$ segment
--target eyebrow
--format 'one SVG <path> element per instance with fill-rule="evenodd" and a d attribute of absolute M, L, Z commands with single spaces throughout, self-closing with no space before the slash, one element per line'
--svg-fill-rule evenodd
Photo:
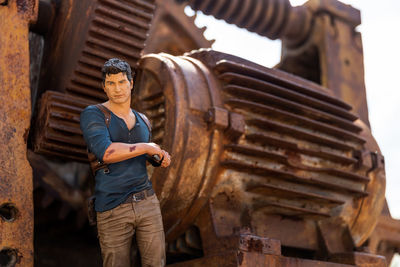
<path fill-rule="evenodd" d="M 115 83 L 113 82 L 115 81 L 106 81 L 106 83 L 111 84 Z M 127 82 L 125 81 L 127 80 L 123 79 L 118 81 L 119 83 L 123 82 Z"/>

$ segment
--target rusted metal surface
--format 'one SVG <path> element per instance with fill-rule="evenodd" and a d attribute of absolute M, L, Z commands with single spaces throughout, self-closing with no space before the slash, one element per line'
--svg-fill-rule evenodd
<path fill-rule="evenodd" d="M 101 67 L 108 58 L 117 57 L 125 60 L 134 68 L 143 50 L 155 8 L 154 0 L 126 0 L 122 1 L 110 0 L 92 0 L 90 1 L 62 1 L 55 20 L 53 29 L 48 35 L 48 45 L 45 51 L 43 73 L 40 85 L 42 90 L 54 90 L 69 93 L 67 94 L 83 97 L 92 101 L 100 102 L 107 98 L 101 87 Z"/>
<path fill-rule="evenodd" d="M 62 158 L 80 161 L 87 162 L 87 154 L 86 145 L 83 139 L 79 123 L 79 117 L 82 110 L 87 106 L 93 103 L 82 98 L 76 97 L 53 91 L 48 91 L 43 94 L 39 104 L 40 108 L 38 112 L 35 128 L 34 143 L 34 151 L 38 153 L 57 156 Z"/>
<path fill-rule="evenodd" d="M 364 253 L 356 252 L 352 252 L 350 253 L 346 253 L 334 255 L 334 256 L 330 258 L 335 262 L 337 262 L 356 266 L 361 267 L 375 266 L 378 267 L 386 267 L 387 265 L 385 258 L 386 257 Z"/>
<path fill-rule="evenodd" d="M 361 35 L 355 29 L 361 22 L 359 10 L 338 1 L 320 0 L 309 0 L 304 6 L 292 7 L 288 0 L 238 1 L 223 0 L 209 1 L 188 0 L 179 2 L 186 2 L 194 9 L 236 25 L 272 39 L 280 38 L 283 42 L 282 59 L 279 68 L 319 83 L 333 91 L 336 96 L 348 103 L 352 103 L 355 111 L 364 122 L 369 125 L 364 79 L 363 53 Z"/>
<path fill-rule="evenodd" d="M 41 103 L 38 106 L 37 122 L 35 127 L 34 148 L 35 152 L 47 155 L 54 155 L 62 158 L 83 161 L 87 161 L 85 144 L 82 138 L 79 126 L 79 115 L 83 108 L 89 105 L 105 99 L 105 95 L 101 89 L 101 74 L 100 69 L 105 57 L 97 63 L 97 70 L 91 69 L 92 78 L 96 77 L 98 84 L 93 84 L 90 88 L 96 91 L 96 95 L 101 97 L 96 98 L 86 96 L 82 97 L 85 93 L 81 90 L 77 96 L 69 90 L 66 95 L 58 94 L 54 92 L 45 93 L 42 97 Z M 210 47 L 212 42 L 205 39 L 202 34 L 205 29 L 198 29 L 194 23 L 194 18 L 189 18 L 183 12 L 184 7 L 181 5 L 177 5 L 174 1 L 158 1 L 153 25 L 150 30 L 150 37 L 146 42 L 146 47 L 142 53 L 158 52 L 161 51 L 173 54 L 181 54 L 202 47 Z M 89 72 L 88 65 L 82 64 L 83 60 L 79 59 L 79 67 L 78 74 L 74 70 L 74 75 L 80 75 Z M 153 134 L 155 142 L 160 140 L 162 125 L 155 125 Z M 118 22 L 117 28 L 123 28 L 128 33 L 124 22 Z M 97 25 L 100 16 L 92 19 L 93 25 Z M 80 35 L 84 38 L 86 33 L 81 31 Z M 34 95 L 38 94 L 36 88 L 33 88 Z M 135 66 L 136 61 L 127 61 Z M 99 5 L 97 9 L 102 10 L 105 8 Z M 111 28 L 105 28 L 115 35 Z M 83 52 L 82 56 L 86 57 L 89 55 Z M 90 81 L 89 80 L 82 76 L 82 80 Z M 51 74 L 54 75 L 54 69 L 51 69 Z M 46 8 L 49 4 L 42 3 Z M 77 49 L 74 47 L 66 47 L 70 49 Z M 112 56 L 122 56 L 116 53 Z M 72 23 L 73 21 L 67 21 L 64 23 Z M 68 54 L 74 53 L 74 51 L 69 51 Z M 52 16 L 43 14 L 44 17 Z M 47 88 L 50 89 L 61 89 L 59 88 Z M 108 25 L 108 22 L 101 20 Z M 62 82 L 60 78 L 57 82 Z M 145 38 L 140 40 L 144 42 Z M 179 31 L 176 27 L 180 27 Z"/>
<path fill-rule="evenodd" d="M 183 263 L 178 263 L 167 266 L 174 267 L 183 267 L 187 266 L 200 267 L 204 266 L 215 267 L 223 266 L 226 267 L 244 267 L 263 266 L 286 267 L 294 266 L 321 267 L 350 267 L 355 265 L 340 264 L 325 262 L 303 259 L 286 257 L 282 256 L 269 255 L 265 255 L 257 253 L 239 252 L 231 252 L 216 256 L 212 256 L 205 258 L 198 259 Z"/>
<path fill-rule="evenodd" d="M 367 238 L 372 253 L 383 253 L 389 258 L 398 247 L 397 223 L 387 217 L 378 219 L 384 200 L 385 177 L 383 157 L 369 130 L 363 73 L 361 38 L 354 28 L 361 23 L 359 11 L 335 1 L 312 0 L 302 7 L 292 7 L 288 0 L 208 1 L 117 0 L 62 1 L 58 10 L 48 1 L 42 0 L 42 18 L 33 30 L 44 35 L 44 59 L 31 51 L 33 84 L 41 71 L 40 86 L 32 84 L 32 102 L 43 93 L 32 130 L 34 151 L 66 160 L 86 161 L 86 150 L 79 127 L 79 113 L 87 105 L 105 100 L 101 87 L 101 66 L 108 57 L 121 57 L 135 67 L 142 53 L 161 52 L 177 55 L 211 44 L 194 24 L 194 17 L 188 18 L 183 12 L 184 6 L 175 2 L 187 2 L 191 7 L 272 39 L 281 38 L 283 42 L 282 62 L 277 67 L 288 72 L 269 69 L 230 55 L 204 50 L 176 57 L 167 54 L 149 55 L 140 60 L 134 98 L 135 107 L 145 112 L 153 123 L 153 140 L 173 155 L 174 160 L 168 169 L 150 169 L 151 179 L 161 201 L 168 245 L 167 254 L 178 260 L 200 258 L 177 266 L 383 266 L 382 258 L 353 252 L 364 250 Z M 14 177 L 28 177 L 24 163 L 27 144 L 17 144 L 13 150 L 3 150 L 7 178 L 0 185 L 8 198 L 11 193 L 23 200 L 26 215 L 15 211 L 20 202 L 0 202 L 2 256 L 11 260 L 32 260 L 20 251 L 33 252 L 30 244 L 32 229 L 29 223 L 16 226 L 10 238 L 10 226 L 20 222 L 20 218 L 32 218 L 32 184 L 18 184 Z M 62 222 L 71 211 L 78 213 L 78 224 L 83 224 L 85 190 L 68 185 L 59 173 L 47 169 L 51 161 L 30 152 L 37 190 L 45 189 L 43 195 L 35 194 L 43 210 L 54 202 L 64 202 L 63 208 L 55 213 Z M 29 20 L 33 20 L 39 2 L 7 1 L 0 5 L 0 16 L 7 16 L 7 23 L 19 25 L 26 35 Z M 11 88 L 29 88 L 26 58 L 6 61 L 3 67 L 17 61 L 19 79 L 11 79 L 2 73 L 0 80 L 7 90 L 2 97 L 14 92 Z M 8 136 L 20 138 L 28 127 L 18 114 L 16 131 Z M 31 49 L 40 51 L 43 45 L 39 36 L 32 36 Z M 1 46 L 16 34 L 9 29 L 3 29 L 5 38 L 0 37 Z M 15 116 L 6 115 L 3 129 L 15 122 Z M 28 109 L 18 94 L 17 103 L 25 115 Z M 24 243 L 14 234 L 23 228 Z M 38 223 L 50 221 L 50 217 L 40 216 Z M 264 237 L 280 240 L 280 246 Z M 15 162 L 9 158 L 22 153 Z M 18 50 L 22 56 L 27 55 L 27 50 Z M 328 260 L 332 262 L 312 261 L 308 259 Z M 14 7 L 4 14 L 4 7 Z M 152 14 L 156 17 L 150 29 Z M 243 238 L 243 229 L 249 230 Z M 17 246 L 29 247 L 25 251 Z M 353 106 L 357 115 L 350 112 Z M 288 74 L 295 74 L 310 81 Z M 18 171 L 10 171 L 14 165 Z"/>
<path fill-rule="evenodd" d="M 306 38 L 310 31 L 311 25 L 311 12 L 302 6 L 298 7 L 292 7 L 289 0 L 250 0 L 242 1 L 220 0 L 177 0 L 177 2 L 184 2 L 188 4 L 195 10 L 202 11 L 204 14 L 211 15 L 218 19 L 222 19 L 229 23 L 234 24 L 240 27 L 267 37 L 271 39 L 283 38 L 293 45 L 303 42 Z"/>
<path fill-rule="evenodd" d="M 265 254 L 280 255 L 281 255 L 281 245 L 279 240 L 275 240 L 266 238 L 262 238 L 257 236 L 249 235 L 240 235 L 239 244 L 239 250 L 249 252 L 256 252 Z"/>
<path fill-rule="evenodd" d="M 188 17 L 184 12 L 184 5 L 179 5 L 173 0 L 156 0 L 156 8 L 153 19 L 148 38 L 146 42 L 146 46 L 143 51 L 144 54 L 163 52 L 174 55 L 181 55 L 184 53 L 200 48 L 209 48 L 214 41 L 207 40 L 203 34 L 207 27 L 199 28 L 194 23 L 196 16 Z"/>
<path fill-rule="evenodd" d="M 269 69 L 230 55 L 208 50 L 201 50 L 182 57 L 175 57 L 165 54 L 149 55 L 140 60 L 137 91 L 140 97 L 135 99 L 135 105 L 149 116 L 154 125 L 159 125 L 160 144 L 174 155 L 178 155 L 168 170 L 154 170 L 152 181 L 161 201 L 167 240 L 174 240 L 192 224 L 199 226 L 205 256 L 216 253 L 215 239 L 233 236 L 236 229 L 246 226 L 256 235 L 279 239 L 284 246 L 315 250 L 325 249 L 319 242 L 318 232 L 327 244 L 348 242 L 319 229 L 315 222 L 324 222 L 344 229 L 352 243 L 350 247 L 359 246 L 366 240 L 373 229 L 383 204 L 385 180 L 381 156 L 368 128 L 350 112 L 351 107 L 335 97 L 326 89 L 318 85 L 276 70 Z M 211 224 L 205 227 L 197 221 L 203 208 L 209 209 Z M 349 246 L 331 248 L 330 254 L 348 251 Z M 209 226 L 214 229 L 216 237 L 210 238 Z"/>
<path fill-rule="evenodd" d="M 235 240 L 237 244 L 235 249 L 231 250 L 227 250 L 222 254 L 214 255 L 190 261 L 168 265 L 172 267 L 189 266 L 209 266 L 242 267 L 265 266 L 283 267 L 296 266 L 319 267 L 347 267 L 356 266 L 360 267 L 375 266 L 383 267 L 386 266 L 385 257 L 356 252 L 338 256 L 335 258 L 338 262 L 332 262 L 303 259 L 281 256 L 280 251 L 280 246 L 279 241 L 269 239 L 253 237 L 250 235 L 240 235 Z"/>
<path fill-rule="evenodd" d="M 359 10 L 338 1 L 312 0 L 304 5 L 313 14 L 314 20 L 313 26 L 310 34 L 308 40 L 301 45 L 294 47 L 283 39 L 282 58 L 278 68 L 317 82 L 328 88 L 333 92 L 335 96 L 352 105 L 355 112 L 365 124 L 369 125 L 364 76 L 363 53 L 361 34 L 355 29 L 361 22 Z"/>
<path fill-rule="evenodd" d="M 374 231 L 366 243 L 366 250 L 372 253 L 385 256 L 387 263 L 390 264 L 395 253 L 400 253 L 400 220 L 396 220 L 391 217 L 390 213 L 386 204 L 379 219 Z"/>
<path fill-rule="evenodd" d="M 0 249 L 1 265 L 8 266 L 33 266 L 33 214 L 32 191 L 32 178 L 31 169 L 26 158 L 26 140 L 29 130 L 29 124 L 31 115 L 29 69 L 29 31 L 29 23 L 36 21 L 38 1 L 28 1 L 3 1 L 0 5 L 0 19 L 1 23 L 0 32 L 0 104 L 1 108 L 0 131 L 1 142 L 0 163 L 2 169 L 0 181 Z"/>
<path fill-rule="evenodd" d="M 246 267 L 263 266 L 286 267 L 296 266 L 319 267 L 355 267 L 353 266 L 361 267 L 376 266 L 383 267 L 387 266 L 383 257 L 373 256 L 367 259 L 363 259 L 361 264 L 359 261 L 354 265 L 352 264 L 336 263 L 304 259 L 272 255 L 265 255 L 258 253 L 251 253 L 239 251 L 240 252 L 231 252 L 216 256 L 212 256 L 196 260 L 168 265 L 172 267 L 179 267 L 190 266 L 197 267 L 204 266 L 217 267 L 221 266 L 228 267 Z"/>
<path fill-rule="evenodd" d="M 31 25 L 30 30 L 30 31 L 40 35 L 45 35 L 49 33 L 56 17 L 57 11 L 57 6 L 61 3 L 56 1 L 48 0 L 39 0 L 38 17 L 38 18 L 35 23 L 36 24 Z"/>

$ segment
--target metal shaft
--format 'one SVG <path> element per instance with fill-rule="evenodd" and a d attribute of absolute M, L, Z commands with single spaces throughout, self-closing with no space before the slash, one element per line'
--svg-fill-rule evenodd
<path fill-rule="evenodd" d="M 267 37 L 271 39 L 283 38 L 291 41 L 297 43 L 302 41 L 306 38 L 310 28 L 311 22 L 311 15 L 305 7 L 292 7 L 289 0 L 185 0 L 176 0 L 179 2 L 185 2 L 191 6 L 194 10 L 201 11 L 205 14 L 213 16 L 218 19 L 222 19 L 229 23 Z"/>

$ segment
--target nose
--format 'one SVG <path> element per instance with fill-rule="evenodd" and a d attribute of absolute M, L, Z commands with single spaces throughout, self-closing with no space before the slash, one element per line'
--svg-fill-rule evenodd
<path fill-rule="evenodd" d="M 116 92 L 122 91 L 120 90 L 122 89 L 121 84 L 120 86 L 117 82 L 115 89 Z"/>

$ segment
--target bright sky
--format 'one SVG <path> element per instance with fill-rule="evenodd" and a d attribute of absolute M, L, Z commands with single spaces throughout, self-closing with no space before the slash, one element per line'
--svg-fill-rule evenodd
<path fill-rule="evenodd" d="M 365 77 L 369 110 L 369 117 L 373 134 L 377 141 L 385 158 L 386 170 L 386 196 L 392 216 L 400 220 L 400 127 L 399 122 L 396 118 L 400 111 L 400 83 L 398 79 L 400 75 L 400 0 L 382 0 L 378 1 L 366 0 L 341 0 L 343 2 L 361 10 L 362 23 L 358 28 L 362 35 L 364 51 Z M 196 23 L 199 27 L 208 26 L 205 34 L 206 38 L 216 40 L 212 48 L 242 57 L 268 67 L 274 66 L 280 59 L 280 41 L 272 41 L 210 17 L 198 12 Z M 304 4 L 305 0 L 290 0 L 293 6 Z M 400 266 L 400 260 L 396 260 L 391 266 Z M 191 16 L 194 12 L 187 7 L 186 13 Z"/>

